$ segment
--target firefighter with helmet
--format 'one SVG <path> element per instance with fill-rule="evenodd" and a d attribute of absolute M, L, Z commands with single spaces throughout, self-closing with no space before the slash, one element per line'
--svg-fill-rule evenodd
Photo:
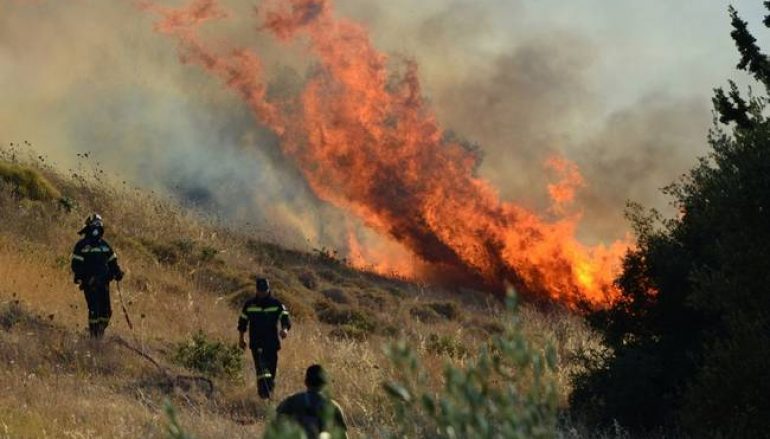
<path fill-rule="evenodd" d="M 84 237 L 75 245 L 72 255 L 71 267 L 74 277 L 74 281 L 84 293 L 88 308 L 88 325 L 90 337 L 99 338 L 103 337 L 106 328 L 109 324 L 112 313 L 110 299 L 109 285 L 112 280 L 120 281 L 125 276 L 118 263 L 117 256 L 111 246 L 103 239 L 104 231 L 104 225 L 102 217 L 97 214 L 92 214 L 86 220 L 84 226 L 78 233 Z"/>
<path fill-rule="evenodd" d="M 264 278 L 257 278 L 256 283 L 256 295 L 245 302 L 238 321 L 239 343 L 240 349 L 245 349 L 247 344 L 244 338 L 247 329 L 249 333 L 249 343 L 256 369 L 258 394 L 263 399 L 271 398 L 275 385 L 278 359 L 278 352 L 281 347 L 281 339 L 286 338 L 291 327 L 288 309 L 277 299 L 272 296 L 268 280 Z"/>

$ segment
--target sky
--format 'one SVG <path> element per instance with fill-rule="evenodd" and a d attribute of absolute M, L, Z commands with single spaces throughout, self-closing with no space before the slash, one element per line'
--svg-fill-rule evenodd
<path fill-rule="evenodd" d="M 729 35 L 728 3 L 720 0 L 423 0 L 336 0 L 337 13 L 365 24 L 377 46 L 395 59 L 410 58 L 418 62 L 424 91 L 444 128 L 481 147 L 484 157 L 479 174 L 492 182 L 504 199 L 514 200 L 541 212 L 547 208 L 545 158 L 557 153 L 578 164 L 587 184 L 577 201 L 585 216 L 580 234 L 588 242 L 608 242 L 623 236 L 629 228 L 622 215 L 626 200 L 666 209 L 667 199 L 658 190 L 676 179 L 707 151 L 706 134 L 711 124 L 710 101 L 713 87 L 724 86 L 728 77 L 748 85 L 746 76 L 734 70 L 738 57 Z M 355 221 L 315 198 L 295 168 L 275 147 L 275 138 L 256 124 L 243 103 L 193 66 L 180 64 L 174 43 L 153 31 L 153 17 L 136 9 L 128 0 L 0 0 L 0 143 L 27 141 L 65 167 L 77 166 L 76 152 L 90 151 L 103 167 L 141 186 L 164 190 L 200 203 L 219 214 L 284 229 L 298 241 L 344 246 L 343 233 L 328 224 Z M 251 10 L 258 1 L 221 0 L 237 13 L 229 22 L 210 26 L 207 37 L 235 41 L 257 51 L 266 61 L 277 89 L 301 79 L 308 64 L 301 51 L 280 46 L 255 33 Z M 766 48 L 770 31 L 760 26 L 764 11 L 761 0 L 743 0 L 732 2 Z"/>

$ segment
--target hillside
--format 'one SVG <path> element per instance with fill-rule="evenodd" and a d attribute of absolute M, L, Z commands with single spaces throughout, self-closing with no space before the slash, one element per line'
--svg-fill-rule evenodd
<path fill-rule="evenodd" d="M 199 438 L 257 437 L 273 409 L 257 399 L 252 361 L 247 357 L 233 376 L 213 375 L 213 392 L 202 382 L 174 381 L 140 352 L 175 374 L 198 375 L 180 364 L 178 347 L 188 344 L 200 330 L 209 342 L 235 343 L 238 306 L 253 292 L 253 277 L 259 273 L 270 278 L 276 295 L 290 308 L 295 325 L 280 355 L 277 399 L 300 389 L 305 368 L 316 361 L 332 373 L 334 394 L 346 411 L 355 436 L 377 436 L 379 429 L 397 422 L 388 408 L 382 386 L 394 373 L 382 347 L 403 338 L 417 350 L 434 385 L 438 387 L 445 362 L 464 365 L 477 347 L 502 330 L 505 320 L 499 300 L 482 293 L 392 279 L 353 269 L 328 249 L 287 249 L 254 230 L 219 224 L 156 194 L 117 183 L 86 160 L 76 172 L 51 169 L 44 159 L 14 148 L 0 151 L 0 362 L 0 437 L 164 437 L 167 419 L 162 407 L 167 398 L 175 405 L 183 426 Z M 122 314 L 116 288 L 112 288 L 113 320 L 102 343 L 87 339 L 85 301 L 70 277 L 69 256 L 84 218 L 96 210 L 106 219 L 106 237 L 116 249 L 127 274 L 121 289 L 135 329 L 130 331 Z M 560 366 L 556 375 L 560 404 L 565 405 L 570 388 L 570 373 L 579 367 L 576 354 L 599 347 L 596 336 L 586 329 L 581 319 L 556 308 L 546 311 L 524 306 L 520 313 L 525 332 L 536 345 L 554 344 Z"/>

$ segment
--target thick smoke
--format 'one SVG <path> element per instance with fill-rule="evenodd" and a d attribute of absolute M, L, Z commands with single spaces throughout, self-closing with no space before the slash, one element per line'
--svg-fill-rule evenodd
<path fill-rule="evenodd" d="M 174 43 L 152 32 L 153 18 L 137 10 L 132 2 L 91 0 L 16 2 L 4 1 L 0 15 L 0 89 L 4 90 L 0 107 L 0 142 L 27 139 L 64 166 L 74 166 L 74 153 L 90 151 L 105 167 L 149 188 L 165 190 L 227 217 L 248 220 L 279 231 L 294 242 L 347 248 L 351 229 L 364 247 L 386 245 L 354 220 L 317 199 L 292 164 L 279 153 L 273 134 L 255 125 L 251 113 L 237 97 L 221 91 L 219 82 L 177 61 Z M 666 203 L 657 190 L 683 172 L 702 151 L 709 121 L 707 90 L 674 91 L 648 84 L 628 84 L 640 97 L 621 108 L 608 105 L 598 76 L 605 51 L 602 42 L 554 23 L 533 31 L 532 25 L 510 30 L 526 19 L 526 2 L 491 0 L 477 1 L 339 0 L 339 13 L 355 17 L 371 28 L 376 43 L 384 50 L 417 60 L 426 92 L 444 127 L 479 146 L 486 157 L 478 171 L 495 184 L 502 196 L 544 211 L 548 208 L 546 158 L 556 151 L 579 165 L 586 184 L 577 201 L 584 211 L 583 236 L 598 242 L 621 237 L 627 228 L 621 216 L 626 198 L 662 208 Z M 257 49 L 272 80 L 269 94 L 287 93 L 305 80 L 308 62 L 254 31 L 252 1 L 223 2 L 236 12 L 232 21 L 206 28 L 207 39 L 235 41 Z"/>

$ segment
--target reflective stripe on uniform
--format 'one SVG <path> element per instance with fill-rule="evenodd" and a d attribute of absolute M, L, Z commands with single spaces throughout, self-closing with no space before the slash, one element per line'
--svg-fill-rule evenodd
<path fill-rule="evenodd" d="M 116 254 L 113 253 L 111 257 L 108 259 L 108 263 L 109 262 L 116 259 L 117 258 Z"/>
<path fill-rule="evenodd" d="M 248 318 L 247 314 L 243 313 L 242 313 L 240 317 L 240 318 L 244 320 L 248 319 Z"/>
<path fill-rule="evenodd" d="M 257 375 L 257 379 L 270 378 L 272 378 L 272 374 L 270 373 L 263 373 L 265 374 Z"/>
<path fill-rule="evenodd" d="M 263 308 L 259 307 L 248 307 L 246 310 L 247 313 L 267 313 L 276 312 L 282 309 L 280 308 L 282 307 L 274 307 Z"/>
<path fill-rule="evenodd" d="M 82 256 L 76 255 L 77 254 L 72 254 L 72 259 L 80 261 L 84 261 L 86 259 Z"/>

